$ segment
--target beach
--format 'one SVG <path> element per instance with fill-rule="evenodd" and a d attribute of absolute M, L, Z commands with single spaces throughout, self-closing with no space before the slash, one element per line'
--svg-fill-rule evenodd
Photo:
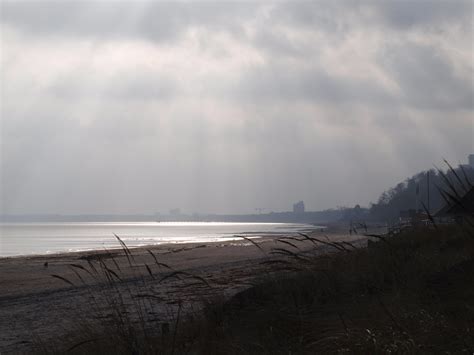
<path fill-rule="evenodd" d="M 155 246 L 133 248 L 129 251 L 121 249 L 4 258 L 0 259 L 0 353 L 33 351 L 38 344 L 63 336 L 90 320 L 91 292 L 97 294 L 95 290 L 106 291 L 110 286 L 106 279 L 98 279 L 86 272 L 77 272 L 103 263 L 117 272 L 121 282 L 116 285 L 113 292 L 130 291 L 131 286 L 138 294 L 152 290 L 155 302 L 149 318 L 150 326 L 154 322 L 164 324 L 175 316 L 178 305 L 188 312 L 199 311 L 203 302 L 218 298 L 228 298 L 249 287 L 259 280 L 272 274 L 285 271 L 266 261 L 286 257 L 272 252 L 278 249 L 295 250 L 292 246 L 279 239 L 284 236 L 271 236 L 250 240 L 245 239 L 222 242 L 179 244 L 166 244 Z M 326 240 L 350 242 L 357 246 L 365 246 L 366 238 L 360 235 L 350 235 L 337 228 L 314 232 L 310 235 Z M 320 254 L 335 251 L 330 246 L 307 241 L 298 241 L 298 253 Z M 134 302 L 130 299 L 124 302 Z"/>

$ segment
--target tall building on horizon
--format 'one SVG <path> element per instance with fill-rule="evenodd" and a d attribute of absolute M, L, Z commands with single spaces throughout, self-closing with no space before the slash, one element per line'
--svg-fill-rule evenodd
<path fill-rule="evenodd" d="M 470 154 L 468 158 L 468 162 L 470 163 L 468 163 L 474 170 L 474 154 Z"/>
<path fill-rule="evenodd" d="M 293 205 L 293 213 L 304 213 L 305 211 L 305 206 L 303 201 L 299 201 Z"/>

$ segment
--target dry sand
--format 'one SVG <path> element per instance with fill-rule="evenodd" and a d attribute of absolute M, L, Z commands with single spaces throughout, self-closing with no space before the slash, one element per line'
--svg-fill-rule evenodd
<path fill-rule="evenodd" d="M 88 260 L 93 263 L 100 257 L 115 270 L 119 266 L 121 280 L 120 287 L 129 289 L 131 285 L 138 290 L 143 290 L 140 285 L 146 284 L 148 292 L 152 289 L 157 298 L 162 299 L 151 313 L 153 319 L 163 322 L 173 316 L 179 299 L 186 305 L 188 310 L 198 310 L 204 300 L 219 297 L 229 297 L 247 288 L 259 279 L 276 271 L 274 266 L 262 263 L 265 259 L 277 257 L 271 251 L 275 248 L 293 249 L 289 246 L 276 241 L 277 237 L 267 237 L 256 240 L 260 248 L 245 240 L 240 241 L 192 244 L 172 244 L 132 249 L 134 268 L 130 266 L 123 250 L 72 253 L 27 257 L 0 258 L 0 353 L 33 352 L 33 343 L 40 341 L 46 343 L 50 340 L 65 335 L 80 323 L 78 317 L 86 315 L 91 302 L 91 290 L 103 290 L 109 287 L 105 279 L 95 280 L 85 273 L 81 273 L 88 287 L 80 281 L 70 265 L 74 264 L 90 268 Z M 204 278 L 211 287 L 205 285 L 197 280 L 171 278 L 161 281 L 166 276 L 171 274 L 171 270 L 157 265 L 148 250 L 153 251 L 158 261 L 177 271 L 184 271 Z M 331 240 L 357 241 L 363 246 L 366 238 L 356 235 L 350 236 L 338 230 L 312 234 L 319 237 L 328 235 Z M 326 246 L 320 246 L 317 251 L 311 242 L 302 242 L 298 244 L 302 251 L 319 253 L 330 252 Z M 58 275 L 71 281 L 77 286 L 74 287 L 50 275 Z M 151 269 L 152 277 L 146 268 L 145 263 Z"/>

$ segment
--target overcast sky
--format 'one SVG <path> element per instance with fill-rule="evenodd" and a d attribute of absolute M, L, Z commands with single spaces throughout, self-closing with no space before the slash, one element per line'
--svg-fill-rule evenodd
<path fill-rule="evenodd" d="M 164 213 L 177 206 L 185 212 L 246 213 L 262 207 L 269 211 L 290 210 L 292 203 L 302 199 L 311 210 L 376 201 L 381 192 L 418 171 L 440 165 L 443 157 L 455 164 L 466 161 L 468 153 L 474 153 L 473 1 L 346 1 L 214 3 L 210 2 L 16 1 L 1 1 L 1 132 L 1 213 Z"/>

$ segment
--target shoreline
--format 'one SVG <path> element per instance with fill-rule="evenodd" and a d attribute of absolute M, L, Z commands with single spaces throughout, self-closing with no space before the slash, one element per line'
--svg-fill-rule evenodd
<path fill-rule="evenodd" d="M 101 249 L 90 249 L 70 251 L 60 251 L 41 253 L 0 256 L 0 261 L 7 259 L 11 259 L 24 258 L 29 259 L 34 258 L 57 257 L 65 257 L 69 255 L 73 257 L 76 255 L 85 254 L 94 254 L 98 253 L 122 251 L 123 249 L 117 240 L 118 246 Z M 232 237 L 215 237 L 214 239 L 223 239 L 221 240 L 214 240 L 198 242 L 196 241 L 185 241 L 167 242 L 134 246 L 127 246 L 128 249 L 140 251 L 141 250 L 163 248 L 170 248 L 174 246 L 181 245 L 196 246 L 194 245 L 220 244 L 245 242 L 244 238 Z M 258 236 L 251 233 L 247 237 L 246 233 L 240 233 L 247 238 L 266 241 L 266 239 L 278 238 L 286 235 L 287 234 L 275 233 L 269 233 L 266 235 L 262 235 Z M 311 233 L 316 230 L 307 229 L 303 229 L 298 232 Z"/>
<path fill-rule="evenodd" d="M 300 232 L 307 233 L 317 230 L 322 230 L 326 227 L 312 224 L 288 223 L 245 223 L 235 222 L 228 223 L 214 222 L 190 222 L 182 226 L 182 222 L 119 222 L 96 222 L 56 223 L 45 222 L 41 223 L 34 222 L 30 225 L 49 226 L 61 226 L 66 225 L 99 227 L 114 225 L 120 227 L 132 225 L 138 227 L 157 227 L 165 225 L 172 227 L 177 223 L 176 228 L 199 226 L 214 227 L 219 224 L 225 227 L 239 225 L 250 226 L 254 225 L 261 226 L 262 230 L 248 228 L 241 231 L 230 232 L 224 228 L 222 231 L 212 231 L 212 229 L 202 231 L 198 229 L 201 234 L 189 235 L 185 232 L 171 237 L 166 237 L 167 230 L 156 230 L 156 234 L 150 235 L 150 231 L 138 229 L 131 231 L 110 230 L 106 235 L 101 229 L 95 231 L 98 235 L 94 237 L 84 234 L 73 234 L 73 230 L 63 237 L 58 237 L 55 230 L 47 230 L 37 235 L 32 234 L 25 237 L 41 248 L 23 248 L 23 245 L 15 246 L 16 231 L 4 234 L 4 243 L 6 255 L 0 255 L 0 260 L 7 258 L 52 256 L 60 254 L 85 253 L 100 251 L 121 249 L 121 243 L 116 239 L 117 235 L 126 243 L 129 249 L 136 249 L 146 247 L 152 248 L 159 246 L 217 243 L 223 243 L 240 240 L 237 236 L 243 236 L 251 238 L 258 238 L 277 237 L 283 234 L 296 233 Z M 280 231 L 271 227 L 267 230 L 261 225 L 279 225 L 290 226 L 287 231 Z M 0 223 L 0 227 L 23 226 L 29 226 L 31 223 Z M 47 233 L 53 233 L 55 239 L 48 241 Z M 92 240 L 83 246 L 83 240 Z M 22 253 L 20 248 L 27 251 Z M 13 248 L 6 246 L 12 244 Z M 63 240 L 67 241 L 66 245 Z"/>
<path fill-rule="evenodd" d="M 132 248 L 130 250 L 134 258 L 134 266 L 131 268 L 123 249 L 101 250 L 0 258 L 0 319 L 14 320 L 13 324 L 0 321 L 0 332 L 4 335 L 0 343 L 0 353 L 31 351 L 31 344 L 26 342 L 32 332 L 44 339 L 53 338 L 69 329 L 64 318 L 73 305 L 74 309 L 87 308 L 88 294 L 79 283 L 71 265 L 76 264 L 85 267 L 100 260 L 120 268 L 124 286 L 132 287 L 145 277 L 150 285 L 157 284 L 164 299 L 182 298 L 193 307 L 198 307 L 204 299 L 216 297 L 229 297 L 249 287 L 255 280 L 276 271 L 270 267 L 262 264 L 263 261 L 275 257 L 270 254 L 272 249 L 283 246 L 275 235 L 254 239 L 258 247 L 246 240 L 235 240 L 223 242 L 192 243 L 180 244 L 172 243 Z M 212 290 L 202 289 L 198 287 L 182 288 L 182 281 L 176 280 L 156 281 L 166 277 L 172 271 L 185 272 L 201 277 L 212 285 Z M 330 240 L 356 242 L 363 246 L 367 238 L 360 235 L 349 235 L 328 228 L 323 234 L 315 230 L 312 235 L 321 237 L 326 234 Z M 100 289 L 107 288 L 107 282 L 85 278 L 88 286 Z M 300 243 L 301 251 L 315 249 L 312 243 Z M 79 286 L 74 288 L 52 275 L 61 276 Z M 155 265 L 150 252 L 162 263 L 170 268 L 161 268 Z M 169 305 L 158 310 L 162 316 L 169 313 Z M 318 253 L 328 253 L 327 247 L 319 246 Z M 153 274 L 147 274 L 148 267 Z M 280 237 L 291 234 L 281 234 Z"/>
<path fill-rule="evenodd" d="M 78 255 L 99 254 L 106 252 L 114 253 L 118 251 L 123 251 L 123 249 L 119 244 L 118 246 L 109 248 L 99 249 L 90 249 L 70 251 L 61 251 L 45 253 L 33 254 L 10 255 L 8 256 L 0 256 L 0 265 L 2 260 L 11 259 L 37 259 L 51 257 L 51 258 L 60 257 L 65 257 L 70 256 L 73 258 Z M 146 249 L 170 248 L 177 245 L 188 245 L 193 246 L 202 244 L 202 245 L 218 243 L 225 243 L 229 242 L 234 241 L 238 242 L 238 239 L 229 239 L 229 241 L 219 241 L 197 242 L 168 242 L 157 244 L 152 244 L 137 246 L 127 247 L 132 251 L 136 250 L 138 251 Z M 250 237 L 251 238 L 256 238 L 260 239 L 265 237 L 254 237 Z"/>

